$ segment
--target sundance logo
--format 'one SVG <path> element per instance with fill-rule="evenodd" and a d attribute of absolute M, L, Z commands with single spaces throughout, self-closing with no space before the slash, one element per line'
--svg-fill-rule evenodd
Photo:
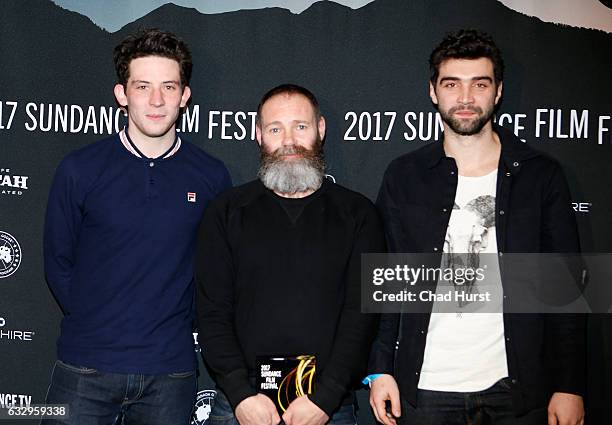
<path fill-rule="evenodd" d="M 25 407 L 30 406 L 32 398 L 31 395 L 3 393 L 0 393 L 0 408 L 19 407 Z"/>
<path fill-rule="evenodd" d="M 203 390 L 198 392 L 195 405 L 194 411 L 191 422 L 191 425 L 203 425 L 209 417 L 216 394 L 216 390 Z"/>
<path fill-rule="evenodd" d="M 17 240 L 10 234 L 0 230 L 0 279 L 8 277 L 15 273 L 21 263 L 21 249 Z"/>

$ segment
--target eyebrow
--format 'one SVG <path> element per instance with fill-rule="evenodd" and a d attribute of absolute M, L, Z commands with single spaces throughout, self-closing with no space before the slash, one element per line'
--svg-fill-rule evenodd
<path fill-rule="evenodd" d="M 137 84 L 151 84 L 151 82 L 146 80 L 132 80 L 132 83 Z M 166 80 L 168 81 L 163 81 L 162 84 L 170 84 L 168 83 L 176 84 L 180 84 L 179 81 L 175 80 Z"/>
<path fill-rule="evenodd" d="M 308 124 L 311 122 L 308 120 L 292 120 L 291 122 L 295 124 Z M 264 128 L 266 128 L 272 125 L 277 125 L 282 124 L 282 122 L 278 120 L 277 121 L 273 121 L 264 125 Z"/>
<path fill-rule="evenodd" d="M 475 81 L 486 80 L 492 83 L 493 79 L 489 76 L 475 76 L 470 79 L 471 81 Z M 439 82 L 440 84 L 446 81 L 461 81 L 462 79 L 458 77 L 442 77 Z"/>

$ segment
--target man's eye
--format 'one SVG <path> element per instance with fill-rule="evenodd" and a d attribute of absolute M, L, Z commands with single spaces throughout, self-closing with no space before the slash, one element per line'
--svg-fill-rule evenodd
<path fill-rule="evenodd" d="M 280 129 L 278 128 L 272 128 L 268 131 L 270 131 L 270 133 L 276 134 L 280 132 Z"/>
<path fill-rule="evenodd" d="M 168 90 L 174 90 L 175 88 L 175 86 L 173 85 L 167 85 L 164 87 Z"/>
<path fill-rule="evenodd" d="M 456 87 L 456 84 L 451 82 L 444 84 L 445 89 L 446 88 L 452 88 Z"/>
<path fill-rule="evenodd" d="M 139 85 L 135 87 L 139 90 L 147 89 L 146 88 L 148 87 L 145 85 Z"/>
<path fill-rule="evenodd" d="M 304 124 L 298 124 L 297 128 L 300 130 L 303 130 L 307 128 L 308 127 Z"/>

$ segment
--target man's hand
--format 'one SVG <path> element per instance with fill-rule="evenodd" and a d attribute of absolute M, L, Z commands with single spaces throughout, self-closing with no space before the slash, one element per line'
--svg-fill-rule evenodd
<path fill-rule="evenodd" d="M 280 418 L 273 402 L 270 398 L 262 394 L 257 394 L 257 395 L 246 398 L 239 403 L 235 410 L 235 415 L 238 421 L 242 425 L 276 425 L 280 423 Z"/>
<path fill-rule="evenodd" d="M 375 379 L 371 384 L 370 395 L 369 401 L 375 416 L 378 421 L 386 425 L 396 425 L 396 418 L 400 417 L 401 413 L 399 390 L 395 380 L 391 375 L 385 374 Z M 391 404 L 392 418 L 387 414 L 386 407 L 386 401 L 389 400 Z"/>
<path fill-rule="evenodd" d="M 584 407 L 582 397 L 577 395 L 567 393 L 557 392 L 552 396 L 548 406 L 548 425 L 584 425 Z"/>
<path fill-rule="evenodd" d="M 286 425 L 324 425 L 329 419 L 328 415 L 304 395 L 292 401 L 282 417 L 283 420 Z"/>

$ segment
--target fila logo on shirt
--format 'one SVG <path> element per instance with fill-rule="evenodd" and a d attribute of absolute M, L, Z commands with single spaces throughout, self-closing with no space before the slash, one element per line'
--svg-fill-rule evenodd
<path fill-rule="evenodd" d="M 197 202 L 196 201 L 196 193 L 194 192 L 187 192 L 187 201 L 193 203 Z"/>

